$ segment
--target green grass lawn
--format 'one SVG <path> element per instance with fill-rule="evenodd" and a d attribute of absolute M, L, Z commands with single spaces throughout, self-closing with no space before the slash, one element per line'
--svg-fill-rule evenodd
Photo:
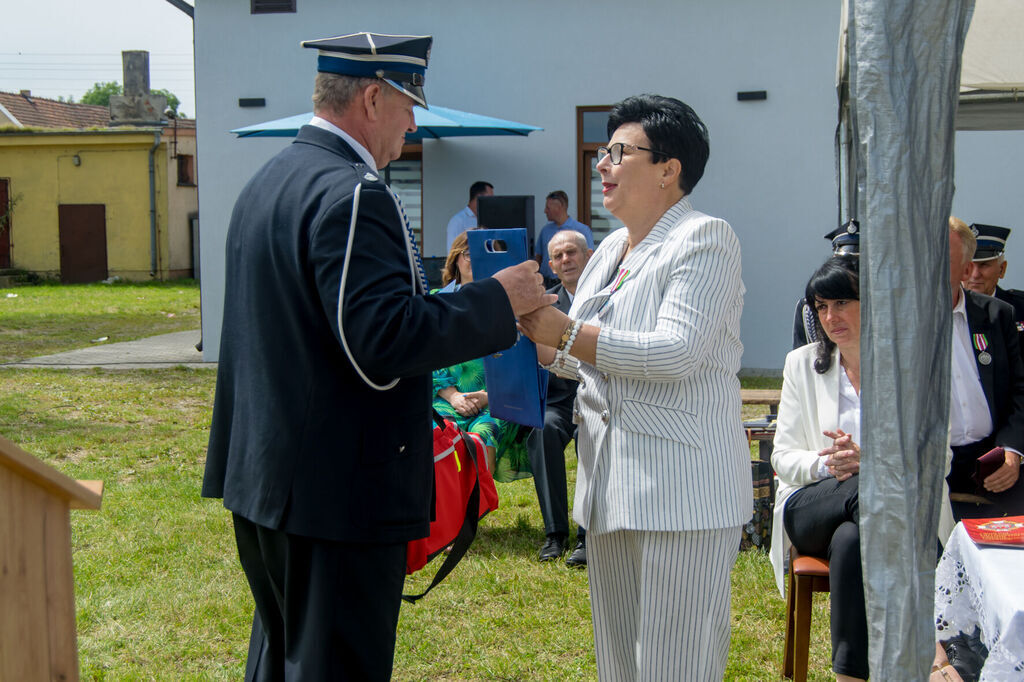
<path fill-rule="evenodd" d="M 97 344 L 132 340 L 158 334 L 199 328 L 199 287 L 192 279 L 166 282 L 64 285 L 58 284 L 44 284 L 0 289 L 0 364 Z"/>
<path fill-rule="evenodd" d="M 218 501 L 199 498 L 215 379 L 214 371 L 181 369 L 132 371 L 3 369 L 0 373 L 0 433 L 72 477 L 106 482 L 101 511 L 73 511 L 72 518 L 80 660 L 83 680 L 238 680 L 242 675 L 253 606 L 236 554 L 228 515 Z M 477 541 L 455 572 L 419 604 L 402 606 L 395 665 L 396 680 L 596 680 L 586 572 L 555 563 L 539 564 L 534 558 L 544 535 L 531 479 L 498 485 L 501 508 L 484 519 Z M 777 680 L 784 633 L 784 603 L 776 592 L 767 555 L 754 551 L 741 553 L 733 574 L 733 627 L 727 679 Z M 175 311 L 167 302 L 184 297 L 181 318 L 196 307 L 194 286 L 170 285 L 95 287 L 102 317 L 119 317 L 124 329 L 145 330 L 157 310 Z M 830 680 L 827 598 L 817 594 L 812 633 L 811 680 Z M 408 580 L 408 590 L 422 590 L 437 564 Z M 45 346 L 29 325 L 24 334 L 33 348 Z M 575 456 L 567 454 L 570 486 L 575 479 Z M 34 287 L 13 289 L 21 297 Z M 12 352 L 5 340 L 0 353 Z"/>

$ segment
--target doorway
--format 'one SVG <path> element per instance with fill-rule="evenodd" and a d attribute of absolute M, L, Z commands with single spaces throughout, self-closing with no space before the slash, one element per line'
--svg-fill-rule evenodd
<path fill-rule="evenodd" d="M 84 283 L 100 281 L 107 278 L 107 251 L 105 227 L 105 204 L 63 204 L 58 206 L 59 212 L 59 233 L 61 282 L 66 283 Z"/>

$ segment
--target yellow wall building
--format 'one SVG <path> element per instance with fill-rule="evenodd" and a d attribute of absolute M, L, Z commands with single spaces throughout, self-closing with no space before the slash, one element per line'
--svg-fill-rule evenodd
<path fill-rule="evenodd" d="M 195 180 L 195 121 L 182 121 L 164 128 L 114 128 L 79 130 L 30 130 L 0 127 L 0 186 L 5 184 L 10 206 L 8 217 L 9 258 L 11 267 L 66 281 L 94 281 L 116 276 L 126 280 L 168 279 L 193 275 L 192 220 L 197 220 L 198 202 Z M 150 185 L 150 156 L 153 162 L 153 192 Z M 151 211 L 155 219 L 155 245 L 153 239 Z"/>

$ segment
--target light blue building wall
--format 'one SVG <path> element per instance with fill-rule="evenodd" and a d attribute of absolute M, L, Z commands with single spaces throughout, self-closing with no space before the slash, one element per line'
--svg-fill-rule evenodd
<path fill-rule="evenodd" d="M 429 102 L 544 127 L 527 138 L 464 138 L 425 141 L 423 148 L 424 252 L 441 256 L 447 219 L 465 204 L 468 185 L 479 178 L 492 182 L 499 194 L 535 194 L 538 226 L 543 224 L 543 197 L 554 188 L 567 190 L 575 217 L 577 177 L 576 106 L 611 104 L 631 94 L 649 92 L 678 97 L 693 106 L 711 129 L 711 157 L 705 175 L 692 196 L 695 208 L 729 220 L 743 245 L 746 297 L 743 321 L 744 369 L 778 371 L 790 347 L 794 305 L 810 272 L 829 254 L 822 236 L 837 224 L 833 142 L 836 120 L 835 69 L 840 3 L 805 0 L 787 2 L 683 0 L 647 0 L 627 6 L 607 0 L 523 0 L 501 3 L 395 0 L 367 3 L 332 0 L 298 0 L 296 14 L 250 15 L 250 0 L 209 0 L 196 4 L 195 25 L 202 248 L 204 356 L 211 361 L 217 358 L 222 307 L 224 240 L 234 198 L 251 174 L 289 140 L 234 138 L 228 130 L 309 110 L 316 52 L 298 47 L 301 40 L 364 30 L 435 36 L 426 88 Z M 966 220 L 1020 227 L 1018 240 L 1011 239 L 1009 285 L 1024 287 L 1024 203 L 1018 185 L 1024 174 L 1024 133 L 975 133 L 958 134 L 956 213 Z M 737 91 L 767 90 L 764 101 L 738 102 Z M 239 108 L 239 98 L 266 98 L 265 108 Z"/>

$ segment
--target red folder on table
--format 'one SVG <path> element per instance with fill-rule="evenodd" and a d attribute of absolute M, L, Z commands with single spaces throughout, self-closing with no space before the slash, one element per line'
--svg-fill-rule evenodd
<path fill-rule="evenodd" d="M 961 521 L 969 537 L 978 545 L 988 545 L 1006 547 L 1024 547 L 1024 516 L 1006 516 L 1008 517 L 973 519 L 965 519 Z"/>
<path fill-rule="evenodd" d="M 548 374 L 538 363 L 535 344 L 523 334 L 513 347 L 484 358 L 487 391 L 490 411 L 493 416 L 525 426 L 543 428 Z M 503 268 L 515 265 L 529 259 L 526 230 L 521 228 L 506 229 L 483 229 L 471 230 L 467 233 L 474 280 L 489 277 Z"/>

